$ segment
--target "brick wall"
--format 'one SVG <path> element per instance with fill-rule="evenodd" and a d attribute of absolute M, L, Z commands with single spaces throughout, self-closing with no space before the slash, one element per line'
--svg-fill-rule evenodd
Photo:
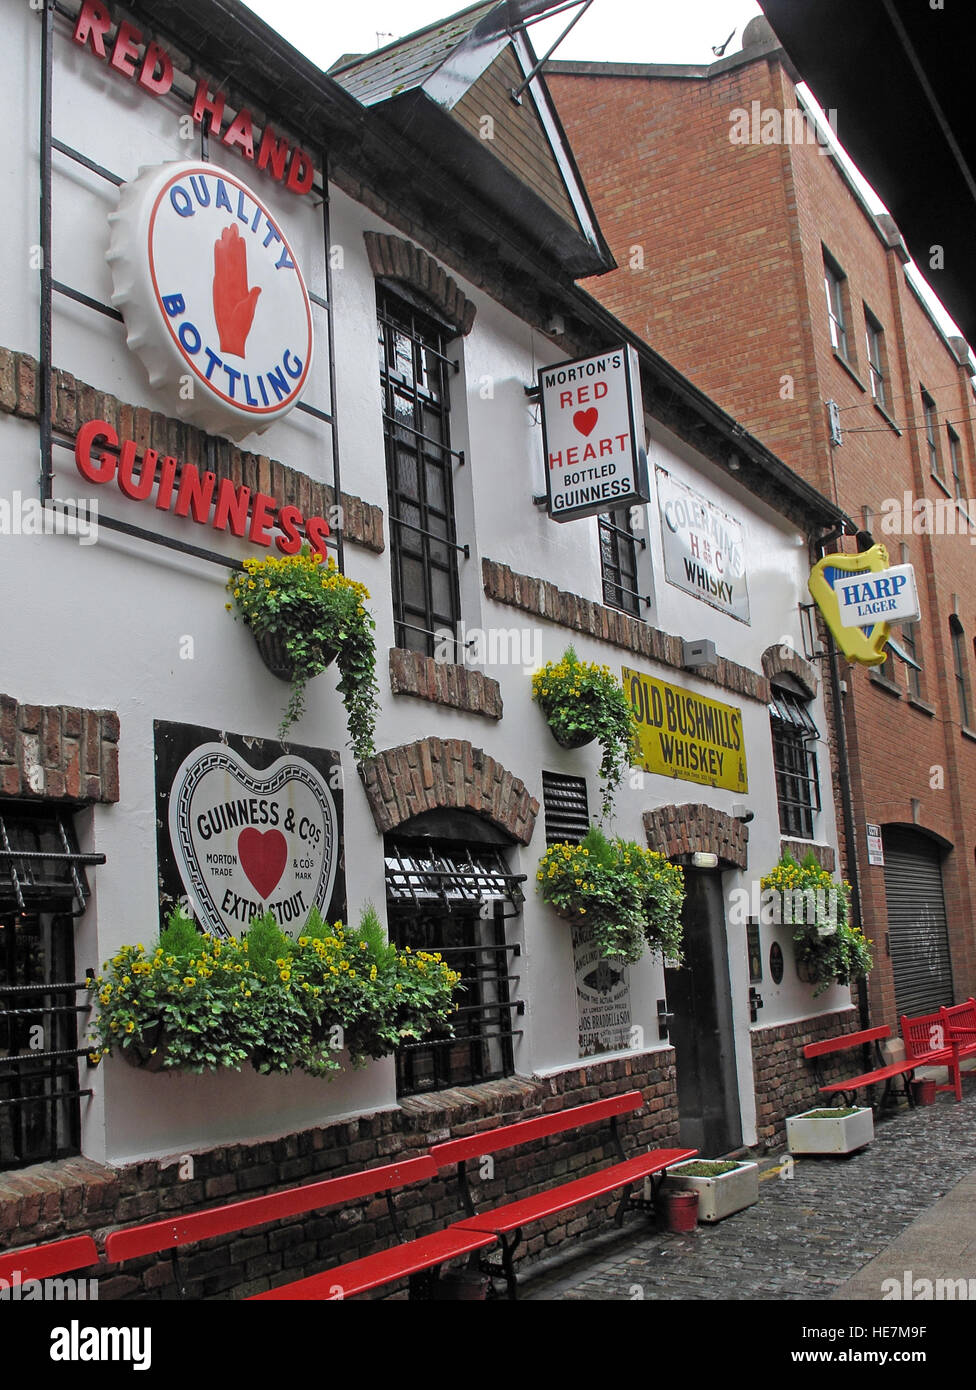
<path fill-rule="evenodd" d="M 639 1088 L 646 1101 L 641 1112 L 620 1121 L 627 1154 L 677 1144 L 678 1123 L 673 1050 L 666 1049 L 636 1057 L 583 1064 L 548 1078 L 515 1078 L 403 1100 L 400 1107 L 261 1143 L 208 1150 L 193 1155 L 192 1177 L 181 1178 L 179 1163 L 144 1162 L 113 1170 L 78 1158 L 0 1175 L 0 1248 L 10 1248 L 90 1232 L 102 1250 L 105 1234 L 119 1227 L 243 1199 L 425 1153 L 434 1144 Z M 243 1297 L 395 1244 L 383 1197 L 367 1200 L 193 1246 L 178 1262 L 188 1297 Z M 616 1161 L 607 1128 L 593 1127 L 519 1151 L 495 1153 L 493 1180 L 472 1184 L 476 1202 L 487 1207 L 515 1200 Z M 396 1202 L 407 1239 L 447 1226 L 463 1215 L 452 1176 L 402 1190 Z M 154 1255 L 100 1271 L 99 1299 L 175 1297 L 173 1262 Z M 613 1197 L 562 1213 L 527 1229 L 524 1255 L 534 1259 L 606 1222 Z"/>
<path fill-rule="evenodd" d="M 393 647 L 388 655 L 392 694 L 410 696 L 495 720 L 503 718 L 503 704 L 498 681 L 478 671 L 459 665 L 441 662 L 417 652 Z"/>
<path fill-rule="evenodd" d="M 93 711 L 69 706 L 41 706 L 23 703 L 4 693 L 0 697 L 0 796 L 33 798 L 72 803 L 86 802 L 113 803 L 119 801 L 119 770 L 118 761 L 119 717 L 110 710 Z"/>
<path fill-rule="evenodd" d="M 863 508 L 870 510 L 869 527 L 899 564 L 903 542 L 918 581 L 923 615 L 916 631 L 923 700 L 911 699 L 904 667 L 893 661 L 894 687 L 882 685 L 863 668 L 842 668 L 848 690 L 838 711 L 823 667 L 828 714 L 846 719 L 857 838 L 848 846 L 838 804 L 838 840 L 845 874 L 860 866 L 863 926 L 879 946 L 869 988 L 873 1021 L 896 1022 L 893 971 L 883 945 L 888 924 L 883 868 L 867 865 L 864 823 L 917 825 L 952 845 L 943 870 L 956 999 L 976 989 L 976 827 L 969 809 L 976 801 L 976 742 L 963 733 L 947 624 L 957 595 L 971 686 L 976 692 L 976 554 L 964 517 L 958 534 L 928 535 L 891 524 L 890 500 L 921 498 L 943 503 L 954 488 L 948 457 L 947 421 L 960 438 L 963 496 L 976 497 L 976 415 L 958 341 L 941 335 L 906 276 L 904 249 L 892 220 L 870 216 L 834 162 L 816 143 L 736 144 L 729 137 L 734 110 L 795 110 L 799 99 L 781 53 L 761 51 L 702 70 L 593 71 L 557 63 L 547 78 L 599 219 L 620 267 L 587 287 L 781 458 L 863 524 Z M 843 363 L 832 348 L 824 289 L 824 247 L 843 270 L 849 358 Z M 866 340 L 866 310 L 884 329 L 887 408 L 879 409 L 870 388 Z M 941 478 L 932 476 L 921 404 L 923 385 L 937 406 Z M 821 767 L 822 792 L 841 786 L 834 742 Z M 839 406 L 844 443 L 831 446 L 824 404 L 831 399 Z M 938 293 L 939 270 L 921 267 Z"/>
<path fill-rule="evenodd" d="M 757 1116 L 757 1141 L 767 1151 L 786 1144 L 785 1117 L 814 1107 L 824 1099 L 819 1093 L 813 1066 L 802 1056 L 802 1048 L 811 1042 L 858 1031 L 857 1011 L 852 1007 L 814 1018 L 751 1030 L 751 1037 Z M 851 1052 L 835 1063 L 826 1058 L 823 1072 L 825 1081 L 837 1080 L 859 1072 L 859 1052 Z"/>
<path fill-rule="evenodd" d="M 282 504 L 297 505 L 304 515 L 328 515 L 335 502 L 334 488 L 274 460 L 238 449 L 222 436 L 209 437 L 214 450 L 212 466 L 206 454 L 208 436 L 198 429 L 173 418 L 119 401 L 117 397 L 89 386 L 63 370 L 56 369 L 51 372 L 52 423 L 54 428 L 73 439 L 80 425 L 91 419 L 105 419 L 124 438 L 133 439 L 140 448 L 150 448 L 194 466 L 212 468 L 218 479 L 229 478 L 250 488 L 252 494 L 263 493 L 274 497 Z M 0 347 L 0 411 L 36 421 L 39 415 L 38 362 L 28 354 Z M 384 549 L 382 508 L 345 493 L 341 496 L 343 539 L 378 553 Z"/>
<path fill-rule="evenodd" d="M 744 823 L 702 802 L 661 807 L 643 814 L 643 823 L 649 847 L 672 858 L 697 852 L 715 853 L 723 864 L 745 869 L 748 864 L 748 828 Z"/>
<path fill-rule="evenodd" d="M 520 844 L 530 843 L 540 804 L 527 790 L 523 782 L 482 750 L 463 740 L 430 737 L 415 743 L 386 750 L 361 764 L 360 770 L 375 824 L 381 833 L 389 832 L 412 817 L 434 809 L 450 808 L 471 810 L 511 834 Z"/>
<path fill-rule="evenodd" d="M 500 604 L 511 606 L 577 632 L 584 633 L 636 655 L 682 671 L 682 638 L 664 632 L 627 614 L 560 589 L 551 582 L 513 572 L 510 567 L 486 558 L 482 564 L 484 589 L 487 596 Z M 714 667 L 696 668 L 695 678 L 714 683 L 733 693 L 765 703 L 771 698 L 767 677 L 720 656 Z"/>

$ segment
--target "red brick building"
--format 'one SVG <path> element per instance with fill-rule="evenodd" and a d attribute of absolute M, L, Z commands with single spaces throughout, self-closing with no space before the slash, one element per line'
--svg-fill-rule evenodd
<path fill-rule="evenodd" d="M 790 465 L 888 546 L 892 564 L 912 562 L 918 581 L 922 620 L 893 634 L 920 670 L 892 656 L 883 668 L 843 670 L 856 859 L 847 845 L 847 872 L 859 883 L 864 927 L 876 944 L 869 1007 L 878 1022 L 968 996 L 976 987 L 976 957 L 973 799 L 976 792 L 976 714 L 971 683 L 976 629 L 976 562 L 970 532 L 976 529 L 974 399 L 967 343 L 945 334 L 906 273 L 908 253 L 892 218 L 875 214 L 813 126 L 796 86 L 800 78 L 764 19 L 747 26 L 744 49 L 705 67 L 553 62 L 547 77 L 618 269 L 587 284 L 590 291 Z M 866 826 L 881 826 L 885 866 L 869 863 Z"/>

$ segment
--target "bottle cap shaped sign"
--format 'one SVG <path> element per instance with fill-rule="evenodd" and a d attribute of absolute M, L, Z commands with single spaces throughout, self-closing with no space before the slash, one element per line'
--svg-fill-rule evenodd
<path fill-rule="evenodd" d="M 212 163 L 175 162 L 140 170 L 138 177 L 121 188 L 119 209 L 108 217 L 112 228 L 107 258 L 113 275 L 112 303 L 123 313 L 129 347 L 141 358 L 153 387 L 167 392 L 174 413 L 209 432 L 225 434 L 237 441 L 266 429 L 289 412 L 303 395 L 312 358 L 313 336 L 311 307 L 305 283 L 285 234 L 264 202 L 241 180 Z"/>

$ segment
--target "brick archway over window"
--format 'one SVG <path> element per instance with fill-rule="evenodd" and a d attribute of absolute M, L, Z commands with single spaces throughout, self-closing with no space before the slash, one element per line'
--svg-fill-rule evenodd
<path fill-rule="evenodd" d="M 745 824 L 706 804 L 690 803 L 662 807 L 644 813 L 643 820 L 648 846 L 673 859 L 699 852 L 715 853 L 723 865 L 746 869 L 748 862 L 748 830 Z"/>
<path fill-rule="evenodd" d="M 540 805 L 529 793 L 523 782 L 487 754 L 464 740 L 431 737 L 384 751 L 362 764 L 361 773 L 376 828 L 386 834 L 415 816 L 436 809 L 470 810 L 525 844 L 531 840 Z"/>
<path fill-rule="evenodd" d="M 771 680 L 777 675 L 788 673 L 798 681 L 811 699 L 816 697 L 819 684 L 819 679 L 813 667 L 789 647 L 777 644 L 769 647 L 762 655 L 761 662 L 764 674 Z"/>
<path fill-rule="evenodd" d="M 366 232 L 364 238 L 371 268 L 375 277 L 404 284 L 423 296 L 437 313 L 460 334 L 467 335 L 472 329 L 477 308 L 463 293 L 457 284 L 430 255 L 409 241 L 395 236 Z"/>

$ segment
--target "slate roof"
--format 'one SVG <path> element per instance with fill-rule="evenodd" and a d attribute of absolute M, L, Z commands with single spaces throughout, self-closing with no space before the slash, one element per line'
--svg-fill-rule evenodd
<path fill-rule="evenodd" d="M 331 70 L 329 75 L 347 91 L 366 106 L 378 104 L 402 93 L 423 86 L 428 79 L 493 11 L 502 11 L 496 22 L 486 27 L 497 33 L 504 33 L 507 6 L 497 0 L 483 0 L 483 2 L 366 55 Z"/>

